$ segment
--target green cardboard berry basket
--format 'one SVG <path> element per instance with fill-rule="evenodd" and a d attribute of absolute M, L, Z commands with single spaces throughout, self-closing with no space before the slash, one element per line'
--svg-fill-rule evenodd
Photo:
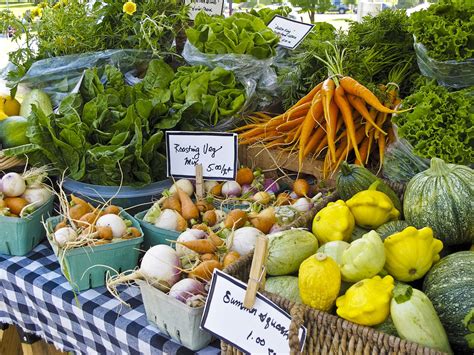
<path fill-rule="evenodd" d="M 169 230 L 157 227 L 149 222 L 144 221 L 144 217 L 148 211 L 143 211 L 135 215 L 135 216 L 143 230 L 144 234 L 144 250 L 147 250 L 153 246 L 161 244 L 164 244 L 172 246 L 172 241 L 176 241 L 178 237 L 181 233 L 176 231 Z"/>
<path fill-rule="evenodd" d="M 53 203 L 54 199 L 52 196 L 47 202 L 31 214 L 23 218 L 0 216 L 0 253 L 15 256 L 23 256 L 27 254 L 43 240 L 46 235 L 46 232 L 42 224 L 42 221 L 48 219 L 53 210 Z"/>
<path fill-rule="evenodd" d="M 106 285 L 106 277 L 108 271 L 113 274 L 135 269 L 138 263 L 143 236 L 136 238 L 109 243 L 92 247 L 81 247 L 68 250 L 64 252 L 58 248 L 58 245 L 52 240 L 52 233 L 56 225 L 62 220 L 61 216 L 52 217 L 47 220 L 48 240 L 61 266 L 63 274 L 70 283 L 75 291 L 82 291 Z M 125 211 L 121 211 L 121 216 L 126 219 L 132 221 L 132 226 L 138 228 L 143 235 L 143 232 L 138 221 Z"/>

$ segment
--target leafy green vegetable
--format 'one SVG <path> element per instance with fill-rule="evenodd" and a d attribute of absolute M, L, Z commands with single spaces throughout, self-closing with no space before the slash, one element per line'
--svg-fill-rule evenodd
<path fill-rule="evenodd" d="M 214 54 L 246 54 L 251 55 L 259 59 L 265 59 L 275 55 L 275 49 L 279 41 L 279 37 L 270 29 L 266 25 L 264 21 L 250 14 L 244 13 L 237 13 L 227 18 L 216 16 L 210 16 L 201 11 L 196 17 L 194 23 L 194 27 L 186 30 L 186 34 L 190 43 L 203 53 Z"/>
<path fill-rule="evenodd" d="M 429 57 L 439 61 L 453 60 L 462 61 L 473 58 L 474 54 L 474 46 L 473 42 L 474 24 L 473 18 L 474 14 L 474 2 L 463 0 L 442 0 L 435 4 L 431 5 L 428 9 L 413 13 L 410 18 L 410 29 L 416 38 L 417 42 L 422 43 L 427 48 Z"/>
<path fill-rule="evenodd" d="M 290 14 L 292 10 L 290 7 L 286 6 L 282 6 L 275 9 L 273 9 L 265 7 L 259 10 L 254 10 L 256 9 L 252 8 L 249 13 L 253 15 L 262 19 L 265 24 L 267 24 L 277 15 L 284 17 L 286 17 Z"/>
<path fill-rule="evenodd" d="M 474 160 L 474 113 L 472 107 L 474 91 L 473 87 L 450 93 L 446 88 L 439 86 L 434 82 L 429 82 L 419 88 L 416 93 L 406 98 L 403 103 L 404 107 L 415 107 L 412 111 L 393 116 L 392 120 L 398 127 L 399 136 L 406 139 L 413 145 L 415 154 L 424 158 L 438 157 L 450 163 L 470 165 Z"/>

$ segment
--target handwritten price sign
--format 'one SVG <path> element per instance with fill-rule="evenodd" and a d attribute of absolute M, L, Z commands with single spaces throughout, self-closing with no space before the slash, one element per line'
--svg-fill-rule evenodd
<path fill-rule="evenodd" d="M 261 294 L 257 293 L 255 304 L 252 309 L 246 309 L 243 304 L 247 285 L 240 281 L 218 270 L 215 269 L 201 323 L 201 327 L 228 343 L 244 352 L 254 354 L 290 354 L 289 342 L 289 330 L 291 322 L 290 315 Z M 300 345 L 302 350 L 306 336 L 306 327 L 301 327 L 299 331 Z"/>
<path fill-rule="evenodd" d="M 196 165 L 202 164 L 203 168 L 203 175 L 204 179 L 213 180 L 234 180 L 237 169 L 238 157 L 237 134 L 228 133 L 195 132 L 167 131 L 166 136 L 167 160 L 167 172 L 169 177 L 172 176 L 176 178 L 194 178 L 196 175 Z"/>
<path fill-rule="evenodd" d="M 189 5 L 189 19 L 194 20 L 196 16 L 200 11 L 204 11 L 206 13 L 211 16 L 214 15 L 222 15 L 224 8 L 224 0 L 186 0 L 184 4 Z"/>
<path fill-rule="evenodd" d="M 312 29 L 314 25 L 296 21 L 277 15 L 270 21 L 268 25 L 276 34 L 280 36 L 280 40 L 279 45 L 286 48 L 291 49 L 295 49 Z"/>

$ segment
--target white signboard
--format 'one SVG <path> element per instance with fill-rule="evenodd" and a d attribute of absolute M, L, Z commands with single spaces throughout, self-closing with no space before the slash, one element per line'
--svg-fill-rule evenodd
<path fill-rule="evenodd" d="M 273 30 L 276 34 L 280 36 L 280 40 L 279 45 L 286 48 L 291 49 L 295 49 L 312 29 L 314 25 L 301 22 L 290 19 L 277 15 L 270 21 L 270 22 L 267 26 Z"/>
<path fill-rule="evenodd" d="M 215 270 L 213 276 L 201 323 L 201 327 L 214 335 L 244 352 L 254 354 L 289 354 L 290 350 L 288 341 L 291 318 L 289 314 L 258 292 L 255 303 L 252 309 L 246 309 L 243 305 L 247 285 L 219 270 Z M 306 336 L 306 327 L 301 327 L 299 331 L 300 344 L 302 350 Z"/>
<path fill-rule="evenodd" d="M 185 0 L 185 4 L 189 6 L 189 19 L 194 20 L 196 16 L 200 11 L 204 11 L 209 15 L 222 15 L 224 8 L 224 0 Z"/>
<path fill-rule="evenodd" d="M 238 166 L 238 135 L 233 133 L 193 132 L 169 131 L 166 134 L 167 164 L 167 169 L 168 177 L 172 176 L 176 178 L 194 178 L 196 174 L 196 165 L 202 164 L 203 168 L 203 178 L 209 180 L 234 180 Z"/>

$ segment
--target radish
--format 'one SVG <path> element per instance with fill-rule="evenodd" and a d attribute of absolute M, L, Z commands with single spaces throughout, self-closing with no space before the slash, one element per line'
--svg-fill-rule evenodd
<path fill-rule="evenodd" d="M 12 172 L 7 174 L 3 176 L 2 181 L 2 186 L 3 194 L 7 197 L 16 197 L 20 196 L 24 193 L 26 189 L 26 185 L 25 181 L 21 175 L 17 173 Z"/>
<path fill-rule="evenodd" d="M 222 189 L 222 195 L 226 197 L 237 197 L 241 195 L 242 191 L 241 186 L 235 181 L 228 181 L 223 184 Z"/>
<path fill-rule="evenodd" d="M 112 231 L 113 238 L 120 238 L 126 234 L 127 228 L 127 227 L 125 223 L 122 218 L 117 215 L 113 214 L 105 214 L 98 219 L 96 223 L 97 228 L 98 227 L 109 227 L 113 230 Z"/>
<path fill-rule="evenodd" d="M 139 269 L 126 275 L 127 274 L 120 274 L 108 279 L 107 282 L 107 287 L 110 292 L 123 303 L 124 303 L 118 296 L 116 288 L 119 284 L 129 283 L 138 280 L 145 280 L 152 286 L 157 288 L 164 292 L 168 292 L 170 288 L 180 280 L 181 274 L 181 265 L 179 257 L 174 249 L 167 245 L 162 244 L 154 246 L 147 251 L 143 258 Z"/>
<path fill-rule="evenodd" d="M 66 243 L 71 242 L 77 239 L 78 236 L 75 230 L 70 227 L 65 227 L 58 229 L 54 234 L 54 238 L 57 243 L 60 247 L 63 247 Z"/>
<path fill-rule="evenodd" d="M 175 182 L 169 190 L 170 194 L 174 194 L 176 193 L 178 188 L 185 192 L 188 196 L 192 196 L 194 192 L 194 187 L 191 181 L 186 179 L 180 179 Z"/>
<path fill-rule="evenodd" d="M 185 278 L 172 286 L 169 292 L 169 296 L 174 298 L 183 303 L 185 303 L 190 298 L 197 295 L 201 295 L 205 294 L 205 290 L 202 283 L 194 279 L 189 278 Z"/>

